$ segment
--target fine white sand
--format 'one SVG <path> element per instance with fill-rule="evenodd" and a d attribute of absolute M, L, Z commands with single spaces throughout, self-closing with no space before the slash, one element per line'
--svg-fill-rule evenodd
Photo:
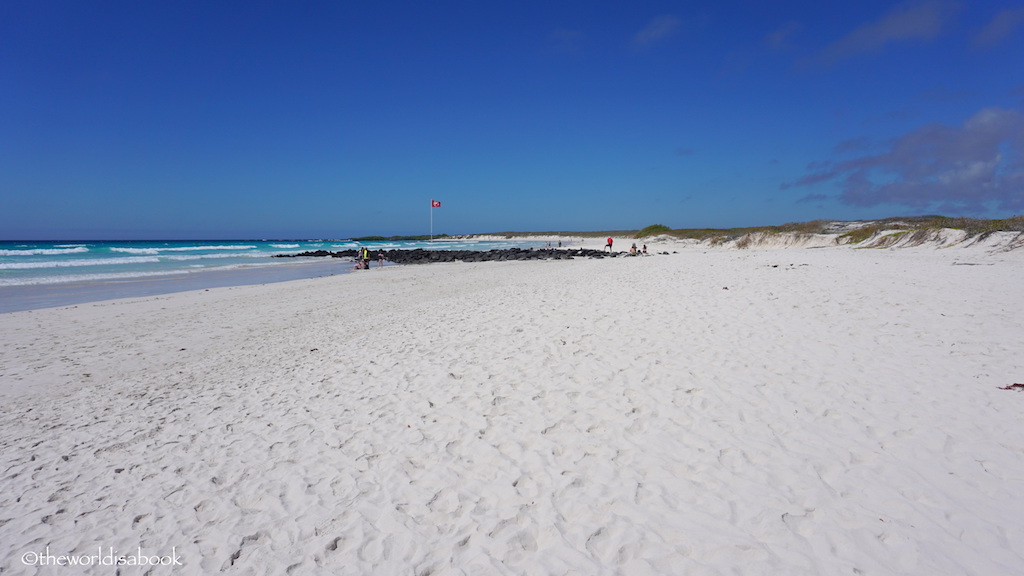
<path fill-rule="evenodd" d="M 902 249 L 711 250 L 680 247 L 675 254 L 616 259 L 407 266 L 263 286 L 235 287 L 0 315 L 0 574 L 115 574 L 115 567 L 31 567 L 49 557 L 111 554 L 178 558 L 183 565 L 156 568 L 151 574 L 717 574 L 1014 575 L 1024 571 L 1024 391 L 1000 389 L 1024 380 L 1024 250 Z M 121 574 L 145 574 L 144 568 L 125 567 Z"/>

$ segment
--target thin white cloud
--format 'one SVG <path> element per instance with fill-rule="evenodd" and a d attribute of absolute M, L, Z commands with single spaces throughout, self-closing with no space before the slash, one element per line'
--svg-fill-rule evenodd
<path fill-rule="evenodd" d="M 566 29 L 556 29 L 549 33 L 548 38 L 548 42 L 551 49 L 556 52 L 563 53 L 577 53 L 582 51 L 585 38 L 585 34 L 581 31 Z"/>
<path fill-rule="evenodd" d="M 776 50 L 783 50 L 791 47 L 791 37 L 802 28 L 801 24 L 791 20 L 777 29 L 766 35 L 765 40 L 769 47 Z"/>
<path fill-rule="evenodd" d="M 924 0 L 900 4 L 877 20 L 860 26 L 824 49 L 819 59 L 826 64 L 833 64 L 841 60 L 863 54 L 878 52 L 893 43 L 912 40 L 931 40 L 940 35 L 947 23 L 957 12 L 959 4 L 950 0 Z"/>
<path fill-rule="evenodd" d="M 1018 110 L 993 107 L 980 110 L 960 126 L 934 124 L 921 127 L 894 140 L 886 150 L 878 154 L 864 155 L 839 162 L 816 162 L 808 167 L 809 173 L 795 182 L 784 184 L 783 188 L 813 185 L 836 180 L 840 190 L 839 200 L 847 205 L 866 206 L 893 204 L 929 209 L 980 211 L 991 205 L 1003 210 L 1024 210 L 1024 113 Z M 851 151 L 853 147 L 840 145 L 841 151 Z"/>
<path fill-rule="evenodd" d="M 870 148 L 870 142 L 865 138 L 857 138 L 849 139 L 838 144 L 833 150 L 836 154 L 842 154 L 859 152 L 863 152 Z"/>
<path fill-rule="evenodd" d="M 995 46 L 1014 33 L 1024 22 L 1024 6 L 1016 8 L 1003 10 L 997 13 L 990 22 L 975 35 L 974 40 L 974 45 L 979 48 L 990 48 Z"/>
<path fill-rule="evenodd" d="M 633 41 L 634 46 L 638 48 L 644 48 L 661 42 L 674 35 L 679 29 L 681 22 L 677 17 L 670 15 L 662 15 L 654 18 L 640 31 L 634 36 Z"/>

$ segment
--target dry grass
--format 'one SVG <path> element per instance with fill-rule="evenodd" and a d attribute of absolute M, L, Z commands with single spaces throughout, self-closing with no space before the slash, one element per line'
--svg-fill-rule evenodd
<path fill-rule="evenodd" d="M 681 239 L 691 239 L 699 241 L 707 241 L 712 245 L 720 245 L 735 240 L 741 248 L 744 243 L 749 244 L 751 235 L 757 233 L 769 235 L 780 234 L 827 234 L 832 221 L 815 220 L 806 222 L 793 222 L 775 226 L 767 226 L 720 229 L 708 228 L 674 229 L 658 224 L 649 226 L 641 230 L 529 232 L 501 232 L 487 235 L 502 236 L 509 239 L 528 236 L 565 236 L 595 238 L 607 236 L 623 238 L 640 238 L 662 234 Z M 928 232 L 944 228 L 964 230 L 970 237 L 989 234 L 999 231 L 1011 231 L 1024 232 L 1024 215 L 992 220 L 973 218 L 927 215 L 921 216 L 887 218 L 870 222 L 863 226 L 839 236 L 839 242 L 854 244 L 862 242 L 884 230 L 905 231 L 920 231 L 921 237 L 926 237 Z"/>
<path fill-rule="evenodd" d="M 967 237 L 986 236 L 994 232 L 1005 231 L 1024 232 L 1024 216 L 1016 216 L 1005 219 L 984 219 L 961 217 L 954 218 L 941 216 L 920 216 L 916 217 L 890 218 L 876 221 L 840 236 L 841 243 L 860 243 L 876 235 L 883 230 L 896 230 L 891 236 L 912 233 L 911 241 L 925 241 L 930 233 L 944 228 L 962 230 L 967 233 Z"/>

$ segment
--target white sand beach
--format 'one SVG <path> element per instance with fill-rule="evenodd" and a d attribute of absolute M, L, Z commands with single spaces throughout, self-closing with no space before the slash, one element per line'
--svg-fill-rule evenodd
<path fill-rule="evenodd" d="M 662 244 L 652 257 L 405 266 L 260 286 L 231 287 L 0 315 L 0 574 L 116 574 L 117 566 L 40 566 L 68 558 L 87 563 L 144 557 L 181 565 L 119 568 L 129 574 L 636 575 L 1024 575 L 1024 390 L 1002 389 L 1024 381 L 1024 252 L 963 248 L 733 250 Z"/>

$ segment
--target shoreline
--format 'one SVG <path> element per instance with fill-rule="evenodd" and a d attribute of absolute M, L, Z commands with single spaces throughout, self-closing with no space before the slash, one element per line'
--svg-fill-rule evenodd
<path fill-rule="evenodd" d="M 282 265 L 245 267 L 229 270 L 207 270 L 190 273 L 175 273 L 117 280 L 10 286 L 0 286 L 0 313 L 70 306 L 113 299 L 142 297 L 222 287 L 273 283 L 353 272 L 348 265 L 349 260 L 324 257 L 298 257 L 295 262 Z M 617 239 L 613 250 L 620 256 L 628 255 L 630 245 L 635 243 L 639 249 L 646 245 L 649 255 L 663 255 L 680 251 L 759 250 L 787 250 L 826 249 L 849 250 L 865 249 L 924 250 L 955 250 L 965 258 L 989 258 L 997 254 L 1024 254 L 1024 233 L 1005 232 L 970 238 L 955 230 L 937 231 L 926 237 L 887 239 L 885 232 L 857 244 L 837 244 L 837 234 L 752 234 L 719 243 L 661 236 L 638 239 Z M 606 240 L 602 237 L 554 236 L 525 236 L 516 240 L 524 242 L 547 243 L 551 246 L 532 249 L 599 251 L 604 252 Z M 505 241 L 506 237 L 487 235 L 467 236 L 475 241 Z M 401 248 L 399 252 L 413 252 Z"/>
<path fill-rule="evenodd" d="M 20 311 L 69 306 L 113 299 L 151 296 L 221 287 L 273 283 L 352 272 L 346 259 L 325 261 L 301 259 L 286 265 L 244 267 L 231 270 L 213 270 L 182 274 L 177 273 L 128 279 L 13 286 L 0 286 L 0 314 Z M 638 239 L 617 239 L 614 251 L 620 255 L 628 255 L 630 245 L 647 246 L 649 255 L 663 255 L 681 250 L 733 250 L 878 249 L 917 250 L 958 249 L 965 258 L 987 257 L 1001 253 L 1024 253 L 1024 233 L 1006 232 L 971 238 L 955 230 L 944 230 L 924 237 L 887 239 L 884 230 L 878 236 L 856 244 L 837 244 L 838 234 L 753 234 L 718 243 L 661 236 Z M 560 236 L 524 236 L 517 241 L 551 244 L 546 249 L 567 251 L 578 250 L 604 251 L 606 239 L 599 237 Z M 467 236 L 476 241 L 505 241 L 506 237 L 489 235 Z"/>
<path fill-rule="evenodd" d="M 301 252 L 332 250 L 354 250 L 356 243 L 325 241 L 226 240 L 217 242 L 198 240 L 169 242 L 142 241 L 65 243 L 51 242 L 21 243 L 4 243 L 0 252 L 0 311 L 34 308 L 111 298 L 235 284 L 258 283 L 317 275 L 316 271 L 295 270 L 296 262 L 291 262 L 292 269 L 280 269 L 285 262 L 272 257 Z M 528 242 L 484 242 L 463 240 L 443 243 L 436 248 L 466 248 L 482 250 L 532 244 Z M 401 248 L 432 247 L 428 242 L 385 242 L 367 244 L 371 250 Z"/>
<path fill-rule="evenodd" d="M 0 286 L 0 314 L 15 312 L 77 305 L 116 299 L 145 297 L 223 287 L 267 284 L 357 272 L 351 266 L 356 250 L 339 251 L 352 253 L 350 257 L 331 257 L 334 252 L 319 249 L 318 254 L 267 256 L 278 260 L 272 265 L 253 265 L 225 270 L 199 270 L 191 272 L 173 272 L 120 279 L 113 279 Z M 411 254 L 419 251 L 412 249 L 389 249 L 374 249 L 374 253 L 382 250 L 388 254 Z M 427 252 L 471 254 L 477 251 L 465 250 L 434 249 Z M 500 251 L 528 253 L 536 249 L 499 249 L 491 248 L 482 252 Z M 405 265 L 410 262 L 389 262 L 384 267 L 389 268 L 396 264 Z M 378 269 L 374 259 L 371 269 Z M 569 247 L 559 249 L 569 251 Z"/>
<path fill-rule="evenodd" d="M 1024 232 L 1000 231 L 972 234 L 960 229 L 938 228 L 907 230 L 905 222 L 893 221 L 891 229 L 882 222 L 866 221 L 851 223 L 833 222 L 827 226 L 818 226 L 826 232 L 774 232 L 757 229 L 740 234 L 711 236 L 702 239 L 677 237 L 665 234 L 636 239 L 631 237 L 616 237 L 615 252 L 626 254 L 634 243 L 640 250 L 646 245 L 650 254 L 681 250 L 850 248 L 855 249 L 959 249 L 968 257 L 978 250 L 989 252 L 1024 252 Z M 0 314 L 16 311 L 73 305 L 110 299 L 154 295 L 224 286 L 268 283 L 346 272 L 345 267 L 305 262 L 290 264 L 288 268 L 248 265 L 228 270 L 206 270 L 191 272 L 150 273 L 130 278 L 44 283 L 34 283 L 0 286 Z M 551 233 L 545 234 L 510 233 L 506 234 L 479 234 L 454 236 L 438 243 L 445 246 L 481 242 L 537 244 L 530 249 L 605 251 L 605 236 Z M 132 250 L 149 255 L 163 251 L 198 250 L 223 247 L 195 245 L 183 247 L 152 247 Z M 850 231 L 862 228 L 870 232 L 851 240 Z M 271 242 L 270 247 L 279 249 L 300 247 L 296 245 L 279 246 Z M 313 241 L 315 247 L 328 241 Z M 328 252 L 321 246 L 314 251 Z M 223 241 L 230 243 L 250 241 Z M 372 247 L 374 251 L 385 247 Z M 139 241 L 148 245 L 153 242 Z"/>

